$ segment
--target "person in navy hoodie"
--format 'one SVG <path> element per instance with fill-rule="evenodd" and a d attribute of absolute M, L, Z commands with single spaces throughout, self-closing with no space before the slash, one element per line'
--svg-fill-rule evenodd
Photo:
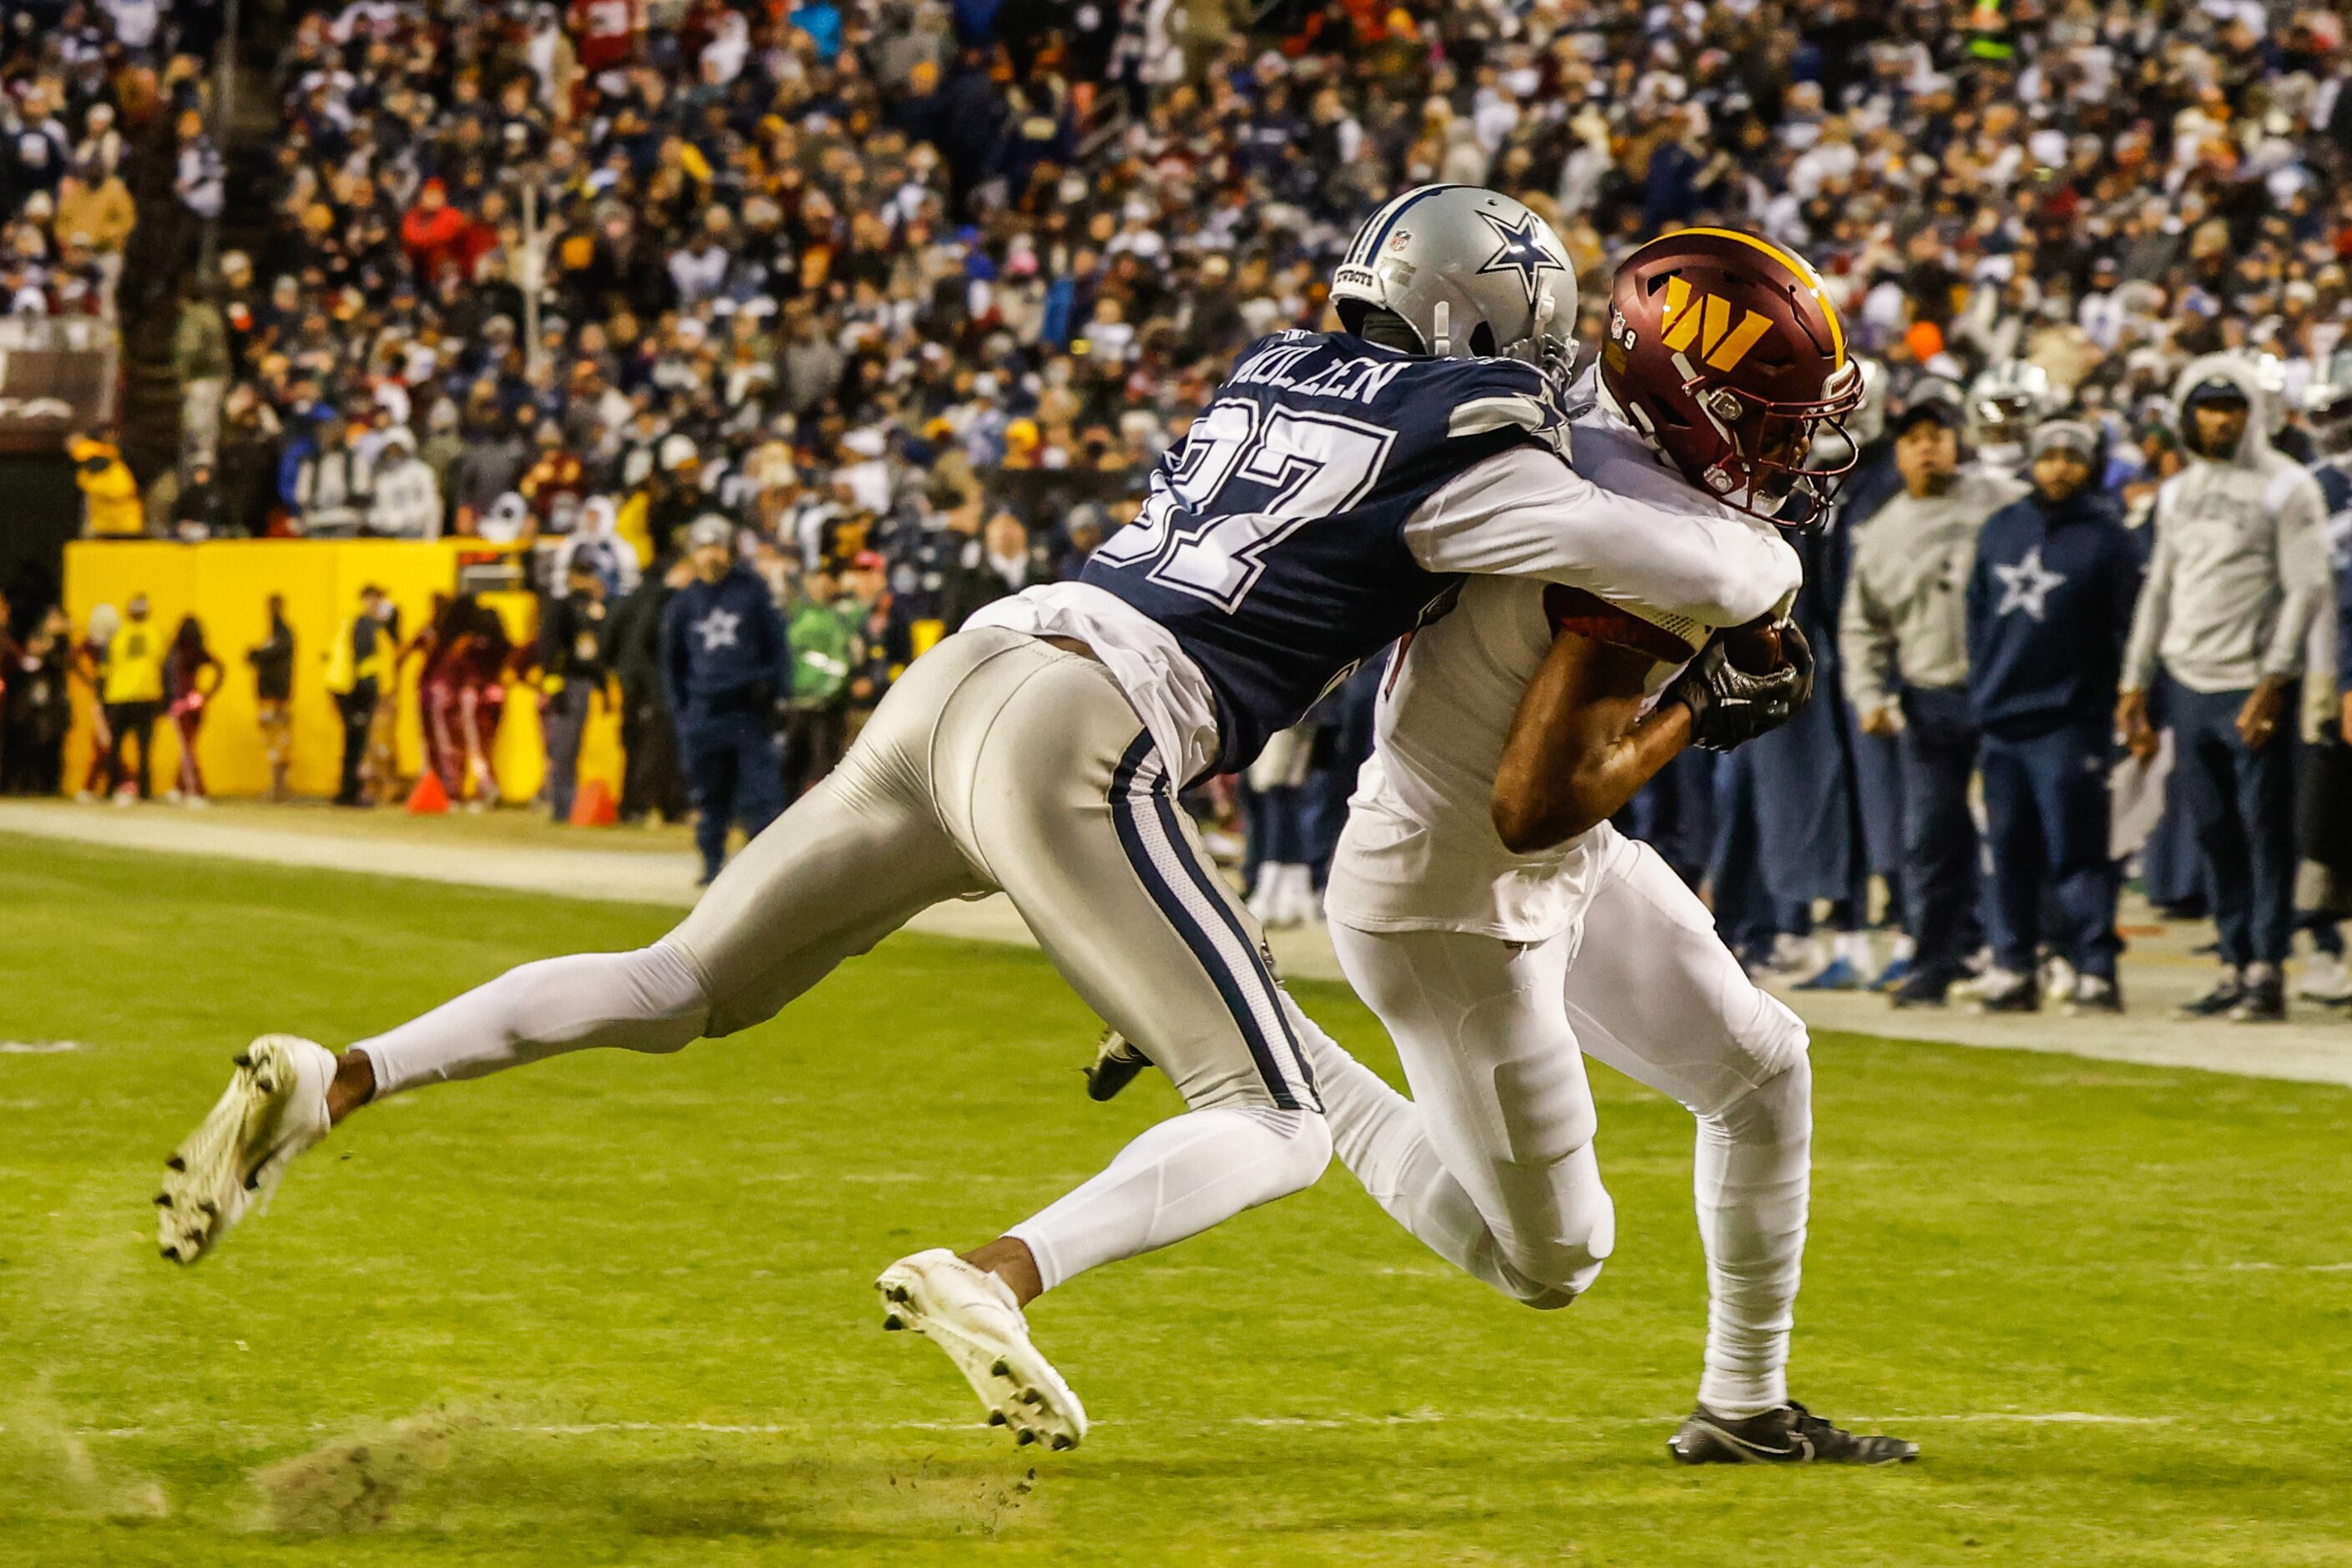
<path fill-rule="evenodd" d="M 2120 670 L 2142 571 L 2115 497 L 2092 482 L 2101 468 L 2100 437 L 2088 425 L 2059 418 L 2040 424 L 2030 439 L 2032 493 L 1995 512 L 1983 525 L 1966 597 L 1970 707 L 1981 734 L 1979 761 L 1997 910 L 1994 963 L 1980 997 L 1987 1011 L 2032 1011 L 2041 1005 L 2035 958 L 2043 938 L 2077 973 L 2068 1012 L 2121 1012 L 2123 999 L 2116 978 L 2117 879 L 2109 850 L 2108 768 Z M 2043 931 L 2045 908 L 2058 929 Z"/>
<path fill-rule="evenodd" d="M 666 611 L 662 630 L 662 672 L 670 710 L 676 715 L 679 751 L 698 811 L 696 837 L 707 886 L 722 867 L 730 826 L 738 819 L 754 837 L 783 810 L 780 711 L 791 693 L 793 657 L 784 624 L 764 580 L 734 558 L 735 524 L 713 512 L 696 519 L 686 533 L 694 578 L 679 589 Z"/>

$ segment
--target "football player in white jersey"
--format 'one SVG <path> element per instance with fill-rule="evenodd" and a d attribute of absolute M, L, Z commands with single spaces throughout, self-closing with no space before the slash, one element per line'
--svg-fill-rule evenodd
<path fill-rule="evenodd" d="M 1173 797 L 1188 780 L 1244 766 L 1350 668 L 1396 641 L 1472 574 L 1517 574 L 1745 621 L 1769 605 L 1773 541 L 1598 491 L 1564 462 L 1557 439 L 1575 307 L 1571 268 L 1556 235 L 1517 201 L 1473 186 L 1406 191 L 1367 219 L 1332 279 L 1342 331 L 1278 333 L 1250 347 L 1160 470 L 1141 516 L 1093 555 L 1082 578 L 1000 600 L 908 668 L 839 767 L 736 857 L 676 931 L 635 952 L 565 955 L 525 965 L 341 1052 L 288 1035 L 255 1041 L 214 1110 L 174 1154 L 157 1205 L 163 1256 L 193 1263 L 271 1190 L 289 1163 L 374 1100 L 599 1046 L 659 1054 L 756 1026 L 932 902 L 1003 889 L 1074 990 L 1169 1071 L 1188 1103 L 1068 1194 L 968 1252 L 932 1247 L 896 1262 L 879 1279 L 886 1327 L 910 1329 L 940 1347 L 1016 1440 L 1068 1447 L 1087 1430 L 1081 1404 L 1032 1342 L 1023 1309 L 1046 1289 L 1089 1268 L 1174 1242 L 1318 1180 L 1332 1147 L 1297 1016 L 1274 979 L 1255 919 L 1222 882 Z"/>
<path fill-rule="evenodd" d="M 1538 1307 L 1562 1307 L 1591 1284 L 1613 1245 L 1613 1215 L 1592 1149 L 1596 1121 L 1579 1048 L 1685 1105 L 1698 1120 L 1696 1199 L 1709 1268 L 1711 1320 L 1697 1408 L 1669 1442 L 1678 1460 L 1891 1462 L 1916 1457 L 1914 1444 L 1846 1433 L 1790 1400 L 1783 1373 L 1807 1215 L 1810 1117 L 1808 1034 L 1796 1016 L 1749 981 L 1696 896 L 1649 847 L 1619 837 L 1606 820 L 1665 762 L 1690 742 L 1725 749 L 1785 718 L 1790 704 L 1709 701 L 1708 661 L 1777 663 L 1770 639 L 1728 637 L 1689 607 L 1523 581 L 1481 580 L 1402 650 L 1331 878 L 1331 936 L 1346 973 L 1393 1036 L 1414 1095 L 1409 1101 L 1360 1065 L 1321 1055 L 1316 1062 L 1339 1154 L 1384 1206 L 1436 1250 L 1495 1288 Z M 1643 247 L 1618 271 L 1592 408 L 1571 424 L 1574 466 L 1602 489 L 1700 516 L 1735 518 L 1768 537 L 1790 500 L 1815 426 L 1851 411 L 1862 390 L 1833 309 L 1801 259 L 1746 236 L 1695 229 Z M 1797 562 L 1781 544 L 1774 589 L 1793 595 Z M 1810 679 L 1810 657 L 1791 625 L 1787 656 Z"/>
<path fill-rule="evenodd" d="M 1592 1284 L 1613 1245 L 1613 1211 L 1592 1149 L 1597 1121 L 1581 1057 L 1587 1053 L 1683 1103 L 1698 1120 L 1696 1200 L 1710 1275 L 1710 1324 L 1697 1408 L 1669 1442 L 1682 1462 L 1895 1462 L 1916 1457 L 1906 1440 L 1849 1434 L 1790 1400 L 1783 1372 L 1806 1224 L 1811 1110 L 1807 1032 L 1792 1012 L 1750 982 L 1697 899 L 1648 846 L 1621 837 L 1607 821 L 1668 760 L 1692 743 L 1725 750 L 1782 721 L 1809 691 L 1811 656 L 1792 625 L 1728 629 L 1702 605 L 1650 599 L 1633 583 L 1471 579 L 1451 613 L 1417 631 L 1398 652 L 1327 894 L 1332 942 L 1348 978 L 1391 1033 L 1413 1095 L 1409 1100 L 1318 1034 L 1309 1047 L 1339 1155 L 1382 1206 L 1435 1251 L 1496 1289 L 1538 1309 L 1564 1307 Z M 1853 410 L 1863 388 L 1811 268 L 1777 247 L 1729 231 L 1687 230 L 1637 249 L 1617 274 L 1603 356 L 1571 426 L 1573 466 L 1602 491 L 1675 512 L 1689 528 L 1738 528 L 1766 548 L 1759 588 L 1783 608 L 1799 584 L 1797 559 L 1767 520 L 1820 504 L 1803 464 L 1815 429 Z M 1097 1099 L 1138 1068 L 1137 1053 L 1114 1041 L 1094 1070 Z"/>

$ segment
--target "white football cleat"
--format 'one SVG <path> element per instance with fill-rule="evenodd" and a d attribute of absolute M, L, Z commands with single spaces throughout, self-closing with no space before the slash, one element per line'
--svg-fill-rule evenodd
<path fill-rule="evenodd" d="M 336 1071 L 336 1057 L 317 1043 L 286 1034 L 260 1037 L 238 1058 L 231 1083 L 209 1113 L 169 1159 L 163 1190 L 157 1196 L 160 1247 L 163 1258 L 184 1265 L 195 1262 L 256 1205 L 265 1205 L 292 1158 L 319 1143 L 331 1130 L 327 1091 Z"/>
<path fill-rule="evenodd" d="M 875 1283 L 884 1303 L 884 1329 L 913 1331 L 933 1340 L 949 1355 L 989 1411 L 989 1425 L 1009 1426 L 1020 1446 L 1043 1441 L 1055 1451 L 1074 1448 L 1086 1436 L 1088 1423 L 1080 1399 L 1031 1342 L 1025 1319 L 1003 1281 L 942 1247 L 905 1257 L 887 1268 Z"/>

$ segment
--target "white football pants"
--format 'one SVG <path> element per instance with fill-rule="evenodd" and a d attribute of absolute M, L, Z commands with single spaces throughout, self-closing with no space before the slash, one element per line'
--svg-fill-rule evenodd
<path fill-rule="evenodd" d="M 1331 1145 L 1299 1036 L 1300 1018 L 1272 976 L 1257 926 L 1202 850 L 1149 732 L 1101 663 L 1021 634 L 994 628 L 961 632 L 909 666 L 839 767 L 745 847 L 675 931 L 636 952 L 573 955 L 525 965 L 359 1047 L 373 1060 L 380 1096 L 427 1082 L 467 1078 L 590 1046 L 665 1052 L 755 1026 L 933 902 L 1002 888 L 1066 980 L 1096 1012 L 1152 1056 L 1192 1108 L 1139 1135 L 1097 1176 L 1008 1233 L 1028 1243 L 1047 1288 L 1097 1264 L 1169 1244 L 1314 1183 L 1328 1162 Z M 896 1041 L 810 1041 L 814 1049 L 870 1051 Z"/>
<path fill-rule="evenodd" d="M 1581 1058 L 1587 1053 L 1686 1106 L 1697 1120 L 1696 1202 L 1708 1269 L 1711 1310 L 1700 1401 L 1726 1417 L 1753 1415 L 1786 1403 L 1785 1364 L 1806 1225 L 1811 1121 L 1808 1035 L 1794 1013 L 1754 985 L 1718 939 L 1704 906 L 1648 846 L 1618 838 L 1601 868 L 1599 889 L 1580 928 L 1532 948 L 1456 931 L 1366 932 L 1334 923 L 1330 934 L 1346 975 L 1391 1034 L 1412 1092 L 1409 1100 L 1309 1026 L 1310 1052 L 1339 1157 L 1381 1206 L 1439 1254 L 1504 1293 L 1537 1308 L 1562 1308 L 1593 1282 L 1613 1245 L 1613 1212 L 1593 1151 L 1597 1121 Z"/>

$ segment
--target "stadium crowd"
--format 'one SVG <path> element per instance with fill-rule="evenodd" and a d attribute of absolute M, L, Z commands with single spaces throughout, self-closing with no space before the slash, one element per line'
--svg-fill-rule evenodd
<path fill-rule="evenodd" d="M 557 635 L 518 655 L 479 607 L 454 599 L 419 640 L 364 629 L 339 695 L 355 729 L 345 795 L 389 789 L 367 742 L 412 650 L 436 767 L 456 796 L 482 791 L 481 739 L 509 689 L 555 677 L 549 735 L 577 749 L 575 701 L 611 682 L 631 758 L 624 813 L 683 812 L 698 742 L 677 730 L 663 631 L 674 596 L 756 578 L 790 653 L 757 676 L 789 773 L 734 803 L 751 826 L 823 771 L 903 663 L 989 599 L 1075 571 L 1137 508 L 1146 479 L 1244 342 L 1325 318 L 1324 279 L 1359 217 L 1392 191 L 1432 180 L 1495 185 L 1548 215 L 1577 262 L 1588 345 L 1613 258 L 1662 228 L 1708 223 L 1763 231 L 1813 259 L 1874 370 L 1874 428 L 1831 524 L 1810 538 L 1804 622 L 1833 679 L 1806 721 L 1723 761 L 1692 754 L 1638 803 L 1639 827 L 1713 894 L 1726 932 L 1757 963 L 1939 1002 L 1990 941 L 1985 1005 L 2038 1005 L 2040 949 L 2063 963 L 2051 994 L 2082 1007 L 2117 1005 L 2107 779 L 2116 733 L 2142 876 L 2161 908 L 2217 916 L 2226 967 L 2211 1011 L 2274 1016 L 2290 923 L 2334 952 L 2332 880 L 2294 890 L 2296 862 L 2350 859 L 2327 831 L 2352 795 L 2336 742 L 2334 591 L 2308 644 L 2268 634 L 2317 603 L 2283 537 L 2315 502 L 2296 485 L 2253 485 L 2237 552 L 2186 561 L 2152 545 L 2158 487 L 2204 461 L 2197 408 L 2244 405 L 2242 468 L 2274 447 L 2304 461 L 2348 385 L 2337 352 L 2352 306 L 2352 62 L 2338 14 L 2223 0 L 2140 6 L 2043 0 L 1768 2 L 1234 0 L 577 0 L 570 5 L 383 0 L 293 9 L 276 71 L 276 184 L 226 202 L 200 70 L 215 8 L 110 0 L 18 6 L 0 72 L 0 286 L 13 312 L 102 310 L 133 208 L 112 172 L 121 121 L 176 113 L 175 198 L 245 238 L 184 289 L 173 357 L 184 394 L 182 463 L 140 486 L 99 432 L 75 447 L 94 533 L 524 540 Z M 1237 781 L 1256 905 L 1274 922 L 1307 918 L 1369 721 L 1360 682 Z M 2020 583 L 2068 606 L 2039 641 L 2000 630 Z M 10 676 L 91 639 L 54 625 L 9 647 Z M 1874 875 L 1902 931 L 1887 963 L 1869 939 Z M 2061 572 L 2057 531 L 2079 521 L 2098 543 Z M 8 748 L 40 730 L 10 680 Z M 2315 963 L 2311 984 L 2352 996 L 2352 978 Z M 1979 892 L 1979 792 L 1994 872 Z M 2150 561 L 2170 594 L 2147 621 Z M 2330 516 L 2352 486 L 2320 478 Z"/>

